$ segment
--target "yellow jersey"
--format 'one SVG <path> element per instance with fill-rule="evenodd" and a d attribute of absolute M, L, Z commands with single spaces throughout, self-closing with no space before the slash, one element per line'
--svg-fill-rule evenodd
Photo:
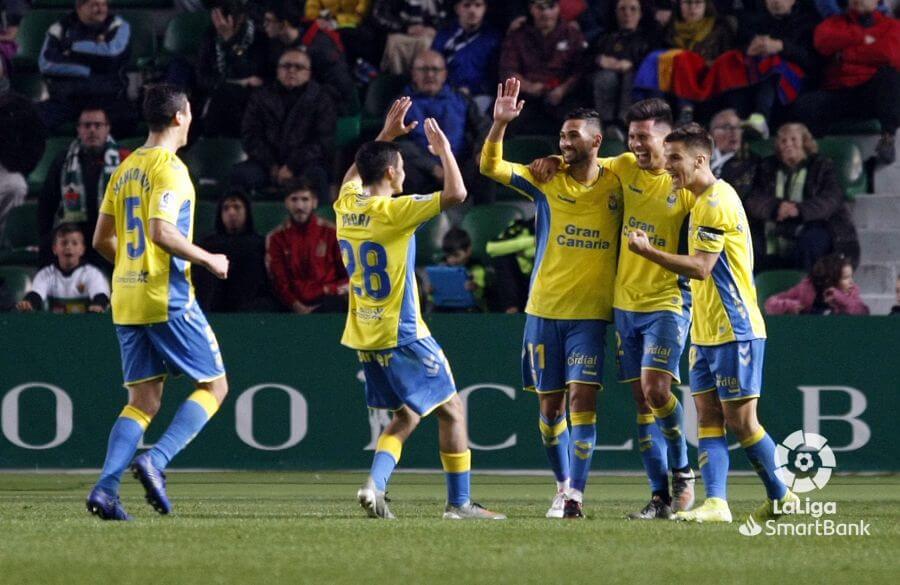
<path fill-rule="evenodd" d="M 690 253 L 701 252 L 720 253 L 710 277 L 705 280 L 690 280 L 695 309 L 691 332 L 692 343 L 699 345 L 718 345 L 735 341 L 747 341 L 766 337 L 765 325 L 758 305 L 753 276 L 753 250 L 748 221 L 742 204 L 734 189 L 725 181 L 719 180 L 698 197 L 691 216 L 688 241 Z"/>
<path fill-rule="evenodd" d="M 333 206 L 336 214 L 337 236 L 350 284 L 349 309 L 341 344 L 357 350 L 380 350 L 402 346 L 429 336 L 430 332 L 421 317 L 418 290 L 414 272 L 416 248 L 415 231 L 422 224 L 440 213 L 440 192 L 424 195 L 411 195 L 398 197 L 372 196 L 367 193 L 358 179 L 344 183 Z"/>
<path fill-rule="evenodd" d="M 128 156 L 117 168 L 109 180 L 99 212 L 115 217 L 117 245 L 112 283 L 111 305 L 114 324 L 135 325 L 165 322 L 184 311 L 194 300 L 190 262 L 173 256 L 152 242 L 149 237 L 149 220 L 158 219 L 173 224 L 185 238 L 192 240 L 195 193 L 187 168 L 173 152 L 160 147 L 141 147 Z"/>
<path fill-rule="evenodd" d="M 620 180 L 624 203 L 622 234 L 623 241 L 627 243 L 627 234 L 634 229 L 640 229 L 647 233 L 650 243 L 659 249 L 674 254 L 678 253 L 682 226 L 694 205 L 695 197 L 688 189 L 673 189 L 672 177 L 664 170 L 657 172 L 640 169 L 633 153 L 626 153 L 612 159 L 607 159 L 613 172 Z M 616 276 L 614 305 L 616 309 L 638 312 L 650 312 L 666 310 L 681 314 L 685 310 L 690 311 L 690 286 L 686 279 L 629 250 L 627 245 L 621 245 L 619 252 L 618 270 Z"/>
<path fill-rule="evenodd" d="M 526 313 L 547 319 L 595 319 L 612 320 L 612 302 L 622 214 L 621 194 L 618 180 L 605 163 L 601 164 L 598 178 L 591 185 L 582 185 L 565 172 L 559 172 L 547 183 L 538 183 L 525 165 L 510 163 L 502 159 L 502 143 L 485 142 L 481 160 L 481 173 L 510 187 L 535 202 L 536 209 L 536 250 Z"/>

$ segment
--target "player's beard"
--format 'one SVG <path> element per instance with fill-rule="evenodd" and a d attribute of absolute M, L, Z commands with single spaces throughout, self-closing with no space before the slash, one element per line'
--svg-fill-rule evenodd
<path fill-rule="evenodd" d="M 567 165 L 574 165 L 583 163 L 589 159 L 589 153 L 585 151 L 581 151 L 574 149 L 567 151 L 563 151 L 563 159 Z"/>

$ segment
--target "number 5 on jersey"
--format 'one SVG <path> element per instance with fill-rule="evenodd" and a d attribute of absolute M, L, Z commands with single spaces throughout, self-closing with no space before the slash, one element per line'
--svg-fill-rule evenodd
<path fill-rule="evenodd" d="M 356 286 L 351 287 L 356 296 L 367 296 L 375 300 L 382 300 L 390 294 L 391 285 L 387 271 L 387 253 L 383 246 L 374 242 L 367 241 L 360 244 L 358 252 L 358 258 L 351 243 L 346 240 L 340 240 L 339 245 L 348 275 L 352 281 L 358 263 L 362 270 L 363 288 Z"/>
<path fill-rule="evenodd" d="M 141 201 L 139 197 L 129 197 L 124 200 L 126 213 L 126 233 L 136 232 L 136 242 L 128 242 L 127 247 L 128 256 L 133 259 L 139 258 L 144 252 L 146 247 L 144 227 L 142 220 L 136 213 L 140 208 Z"/>

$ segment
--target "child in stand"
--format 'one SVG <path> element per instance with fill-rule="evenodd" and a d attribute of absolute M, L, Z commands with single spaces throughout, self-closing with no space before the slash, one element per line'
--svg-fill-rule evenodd
<path fill-rule="evenodd" d="M 853 280 L 853 268 L 849 259 L 839 254 L 833 254 L 820 258 L 814 265 L 809 276 L 792 288 L 769 298 L 765 304 L 766 312 L 771 315 L 800 314 L 869 315 L 869 310 L 861 298 L 859 288 Z"/>
<path fill-rule="evenodd" d="M 106 278 L 100 270 L 92 265 L 82 262 L 86 250 L 83 232 L 76 224 L 61 224 L 54 233 L 52 250 L 56 259 L 54 263 L 41 269 L 34 277 L 32 288 L 16 306 L 19 312 L 31 312 L 46 309 L 55 313 L 82 313 L 86 312 L 103 313 L 109 305 L 110 286 Z"/>

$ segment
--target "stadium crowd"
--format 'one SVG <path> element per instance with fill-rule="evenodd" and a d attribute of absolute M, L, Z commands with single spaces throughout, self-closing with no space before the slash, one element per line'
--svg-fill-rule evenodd
<path fill-rule="evenodd" d="M 604 156 L 622 153 L 628 141 L 624 113 L 635 99 L 658 96 L 670 102 L 680 121 L 705 123 L 716 139 L 712 170 L 736 188 L 749 215 L 758 270 L 789 269 L 811 273 L 793 296 L 765 304 L 769 312 L 863 312 L 851 278 L 861 252 L 849 209 L 846 180 L 824 146 L 837 125 L 857 124 L 879 137 L 870 166 L 893 164 L 900 116 L 900 2 L 879 0 L 381 0 L 180 1 L 158 51 L 149 8 L 139 17 L 123 11 L 141 2 L 0 0 L 0 93 L 17 92 L 32 97 L 51 136 L 39 185 L 0 166 L 0 241 L 12 248 L 12 210 L 35 198 L 33 225 L 40 252 L 7 263 L 54 266 L 62 293 L 30 291 L 19 309 L 96 310 L 108 304 L 100 289 L 63 283 L 77 274 L 62 257 L 62 243 L 82 233 L 78 266 L 88 262 L 108 273 L 110 267 L 89 247 L 100 198 L 115 167 L 142 143 L 137 103 L 146 84 L 164 80 L 189 88 L 196 122 L 184 157 L 203 201 L 216 203 L 199 210 L 196 242 L 232 259 L 231 278 L 220 282 L 196 270 L 199 303 L 208 311 L 344 311 L 348 284 L 330 219 L 336 184 L 357 144 L 373 137 L 391 100 L 402 94 L 413 97 L 409 118 L 420 124 L 401 144 L 410 192 L 438 190 L 444 173 L 422 130 L 424 118 L 433 117 L 444 127 L 471 194 L 469 207 L 418 236 L 420 276 L 428 282 L 427 264 L 464 267 L 470 298 L 443 306 L 431 282 L 424 283 L 434 310 L 521 312 L 535 252 L 528 208 L 479 174 L 477 162 L 490 120 L 489 112 L 498 79 L 519 78 L 527 109 L 511 128 L 510 157 L 518 143 L 523 162 L 554 152 L 555 135 L 566 112 L 578 107 L 596 108 L 604 122 Z M 28 17 L 58 9 L 35 44 Z M 81 304 L 43 302 L 71 289 L 85 296 Z"/>

